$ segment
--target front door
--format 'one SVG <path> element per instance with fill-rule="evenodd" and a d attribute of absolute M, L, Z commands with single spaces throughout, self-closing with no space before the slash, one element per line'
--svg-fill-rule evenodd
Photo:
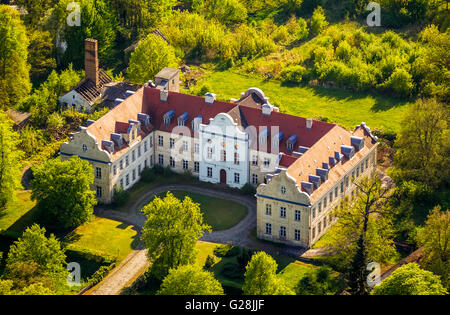
<path fill-rule="evenodd" d="M 226 172 L 223 168 L 220 172 L 220 183 L 222 184 L 226 184 Z"/>

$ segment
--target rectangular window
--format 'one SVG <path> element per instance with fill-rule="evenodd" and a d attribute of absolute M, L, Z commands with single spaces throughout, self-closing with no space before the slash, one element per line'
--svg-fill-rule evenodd
<path fill-rule="evenodd" d="M 153 139 L 154 138 L 150 137 L 149 142 L 150 148 L 153 147 Z"/>
<path fill-rule="evenodd" d="M 312 230 L 312 239 L 314 239 L 315 238 L 316 230 L 314 227 Z"/>
<path fill-rule="evenodd" d="M 335 187 L 335 198 L 339 197 L 338 196 L 338 187 Z"/>
<path fill-rule="evenodd" d="M 116 175 L 117 173 L 117 167 L 115 164 L 113 167 L 113 174 Z"/>
<path fill-rule="evenodd" d="M 169 162 L 170 162 L 170 167 L 175 167 L 175 161 L 171 155 Z"/>
<path fill-rule="evenodd" d="M 133 182 L 136 178 L 136 173 L 134 168 L 132 171 L 132 180 Z"/>
<path fill-rule="evenodd" d="M 138 149 L 138 157 L 141 157 L 141 147 L 139 144 Z"/>
<path fill-rule="evenodd" d="M 161 153 L 160 155 L 159 153 L 158 160 L 159 165 L 163 166 L 164 164 L 164 157 Z"/>
<path fill-rule="evenodd" d="M 365 162 L 365 167 L 367 170 L 368 166 L 368 157 Z"/>
<path fill-rule="evenodd" d="M 322 201 L 319 201 L 318 206 L 318 213 L 320 214 L 322 210 Z"/>
<path fill-rule="evenodd" d="M 323 227 L 325 228 L 327 223 L 326 219 L 326 215 L 323 219 Z"/>
<path fill-rule="evenodd" d="M 282 218 L 286 218 L 286 207 L 280 207 L 280 217 Z"/>
<path fill-rule="evenodd" d="M 344 191 L 344 184 L 343 180 L 340 184 L 340 192 L 343 193 Z"/>
<path fill-rule="evenodd" d="M 255 166 L 259 165 L 258 164 L 258 157 L 257 155 L 253 155 L 252 161 L 252 165 Z"/>
<path fill-rule="evenodd" d="M 266 223 L 265 228 L 265 234 L 270 235 L 271 235 L 272 231 L 272 228 L 270 223 Z"/>
<path fill-rule="evenodd" d="M 265 167 L 269 167 L 270 165 L 270 159 L 268 158 L 264 158 L 264 165 Z"/>
<path fill-rule="evenodd" d="M 171 149 L 174 148 L 175 139 L 171 138 L 170 139 L 170 145 L 169 146 Z"/>
<path fill-rule="evenodd" d="M 266 204 L 266 215 L 269 215 L 269 217 L 272 213 L 272 209 L 271 204 Z"/>
<path fill-rule="evenodd" d="M 325 198 L 323 200 L 323 206 L 324 212 L 327 206 L 327 199 L 325 195 Z"/>
<path fill-rule="evenodd" d="M 198 173 L 199 171 L 199 162 L 194 162 L 194 172 Z"/>
<path fill-rule="evenodd" d="M 252 181 L 253 185 L 257 185 L 258 183 L 258 175 L 256 174 L 252 174 Z"/>
<path fill-rule="evenodd" d="M 187 160 L 183 160 L 183 169 L 186 170 L 188 169 L 188 161 Z"/>
<path fill-rule="evenodd" d="M 315 208 L 312 208 L 312 218 L 314 219 L 316 215 L 316 211 Z"/>
<path fill-rule="evenodd" d="M 96 195 L 98 198 L 102 197 L 102 187 L 98 186 L 96 188 Z"/>
<path fill-rule="evenodd" d="M 294 238 L 296 241 L 300 241 L 300 230 L 298 230 L 296 229 L 294 233 Z"/>
<path fill-rule="evenodd" d="M 141 165 L 138 165 L 138 175 L 142 174 L 141 173 Z"/>
<path fill-rule="evenodd" d="M 207 176 L 208 178 L 212 178 L 212 169 L 213 168 L 209 167 L 207 169 Z"/>
<path fill-rule="evenodd" d="M 120 179 L 120 185 L 123 189 L 123 179 Z"/>
<path fill-rule="evenodd" d="M 120 170 L 123 170 L 123 161 L 122 159 L 119 163 L 119 166 Z"/>
<path fill-rule="evenodd" d="M 211 147 L 208 147 L 207 150 L 207 159 L 211 160 L 212 158 L 212 153 L 213 151 Z"/>
<path fill-rule="evenodd" d="M 240 181 L 240 174 L 238 173 L 234 173 L 234 183 L 237 183 L 237 185 Z"/>
<path fill-rule="evenodd" d="M 101 179 L 102 175 L 101 172 L 101 168 L 97 167 L 96 168 L 96 176 L 94 176 L 98 179 Z"/>
<path fill-rule="evenodd" d="M 182 145 L 183 152 L 187 152 L 188 150 L 188 141 L 183 141 L 183 147 Z"/>
<path fill-rule="evenodd" d="M 144 141 L 144 153 L 147 152 L 148 148 L 147 147 L 147 143 L 148 142 Z"/>
<path fill-rule="evenodd" d="M 129 184 L 129 176 L 127 173 L 126 178 L 126 186 L 130 185 Z"/>
<path fill-rule="evenodd" d="M 129 159 L 127 155 L 125 158 L 125 167 L 128 167 L 129 165 Z"/>
<path fill-rule="evenodd" d="M 319 222 L 318 225 L 318 232 L 320 235 L 321 231 L 321 222 Z"/>
<path fill-rule="evenodd" d="M 239 165 L 239 155 L 236 151 L 234 154 L 234 164 Z"/>
<path fill-rule="evenodd" d="M 301 215 L 301 211 L 299 210 L 295 210 L 295 216 L 294 220 L 299 222 L 300 220 Z"/>
<path fill-rule="evenodd" d="M 163 145 L 163 136 L 159 135 L 158 138 L 158 145 L 162 147 Z"/>
<path fill-rule="evenodd" d="M 221 161 L 224 161 L 225 163 L 226 159 L 226 150 L 221 150 Z"/>
<path fill-rule="evenodd" d="M 332 190 L 329 194 L 329 202 L 332 203 L 333 199 L 333 194 Z"/>
<path fill-rule="evenodd" d="M 136 161 L 135 160 L 135 150 L 133 150 L 132 153 L 132 162 Z"/>
<path fill-rule="evenodd" d="M 194 146 L 195 153 L 197 153 L 198 154 L 200 150 L 199 148 L 199 144 L 197 143 L 195 143 Z"/>
<path fill-rule="evenodd" d="M 285 238 L 286 236 L 286 227 L 282 226 L 280 228 L 280 238 Z"/>

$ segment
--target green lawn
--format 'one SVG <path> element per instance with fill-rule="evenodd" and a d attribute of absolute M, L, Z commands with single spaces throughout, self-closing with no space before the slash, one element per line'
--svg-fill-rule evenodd
<path fill-rule="evenodd" d="M 73 250 L 82 249 L 87 249 L 95 253 L 100 256 L 105 255 L 111 256 L 116 258 L 118 262 L 125 258 L 137 245 L 138 241 L 137 231 L 131 226 L 117 221 L 96 217 L 91 221 L 77 228 L 64 239 L 64 241 L 69 243 L 68 248 Z"/>
<path fill-rule="evenodd" d="M 248 214 L 248 210 L 245 206 L 230 200 L 225 200 L 191 192 L 174 190 L 172 192 L 174 196 L 181 200 L 188 196 L 195 202 L 200 204 L 201 212 L 203 213 L 205 221 L 210 225 L 211 225 L 213 230 L 223 230 L 231 228 L 243 219 Z M 164 197 L 167 193 L 158 194 L 159 197 Z"/>
<path fill-rule="evenodd" d="M 241 93 L 252 87 L 257 87 L 263 90 L 271 103 L 280 107 L 280 110 L 289 114 L 305 117 L 324 117 L 347 128 L 352 128 L 364 121 L 371 128 L 383 129 L 387 131 L 399 131 L 401 122 L 409 103 L 380 95 L 347 91 L 336 89 L 317 88 L 302 86 L 288 87 L 275 80 L 267 81 L 260 78 L 245 76 L 228 71 L 216 72 L 209 73 L 196 84 L 198 88 L 205 84 L 211 88 L 211 92 L 216 93 L 218 99 L 228 101 L 232 98 L 239 98 Z M 195 91 L 183 90 L 188 93 Z"/>
<path fill-rule="evenodd" d="M 317 266 L 301 262 L 285 256 L 273 256 L 278 265 L 278 270 L 277 270 L 279 277 L 283 279 L 290 288 L 293 289 L 301 278 L 309 271 L 316 269 Z M 213 269 L 215 276 L 224 286 L 233 287 L 240 290 L 243 284 L 243 279 L 232 279 L 227 277 L 222 274 L 223 269 L 226 263 L 237 263 L 237 256 L 229 257 L 217 258 L 217 262 L 214 266 Z M 197 263 L 202 266 L 204 266 L 207 255 L 213 255 L 214 248 L 220 244 L 198 241 L 196 247 L 198 251 L 197 256 Z"/>
<path fill-rule="evenodd" d="M 36 202 L 31 199 L 31 191 L 21 191 L 16 193 L 16 198 L 11 202 L 7 205 L 6 209 L 0 212 L 0 233 L 9 237 L 15 238 L 19 237 L 26 228 L 31 225 L 35 221 L 37 217 L 37 213 Z"/>

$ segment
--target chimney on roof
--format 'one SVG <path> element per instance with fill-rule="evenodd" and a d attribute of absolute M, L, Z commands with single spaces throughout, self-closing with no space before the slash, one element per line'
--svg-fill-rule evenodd
<path fill-rule="evenodd" d="M 96 86 L 100 85 L 99 77 L 99 73 L 98 50 L 98 44 L 97 40 L 93 39 L 85 39 L 85 77 L 93 82 Z"/>
<path fill-rule="evenodd" d="M 208 104 L 213 104 L 216 99 L 216 94 L 209 92 L 208 91 L 205 95 L 205 103 Z"/>
<path fill-rule="evenodd" d="M 160 90 L 160 101 L 163 102 L 167 102 L 168 98 L 168 94 L 169 94 L 168 90 L 165 88 Z"/>
<path fill-rule="evenodd" d="M 308 130 L 312 129 L 313 120 L 311 118 L 307 118 L 309 119 L 306 119 L 306 127 Z"/>

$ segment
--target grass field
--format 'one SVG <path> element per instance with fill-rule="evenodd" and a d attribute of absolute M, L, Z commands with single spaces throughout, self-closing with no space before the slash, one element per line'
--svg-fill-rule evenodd
<path fill-rule="evenodd" d="M 311 118 L 324 117 L 347 128 L 352 128 L 364 121 L 370 128 L 398 132 L 401 122 L 409 103 L 380 95 L 374 95 L 335 89 L 317 88 L 302 86 L 288 87 L 275 80 L 267 81 L 260 78 L 245 76 L 228 71 L 216 72 L 207 72 L 203 78 L 198 81 L 197 87 L 207 85 L 218 99 L 228 101 L 232 98 L 239 98 L 241 93 L 252 87 L 258 87 L 263 91 L 273 105 L 279 106 L 281 111 L 294 115 Z M 190 93 L 189 89 L 182 92 Z"/>
<path fill-rule="evenodd" d="M 9 237 L 15 238 L 19 237 L 26 228 L 31 225 L 36 220 L 37 214 L 36 202 L 31 199 L 31 191 L 21 191 L 16 193 L 16 197 L 13 201 L 8 204 L 6 209 L 0 212 L 0 233 Z"/>
<path fill-rule="evenodd" d="M 229 200 L 225 200 L 195 193 L 184 191 L 176 191 L 172 191 L 173 195 L 181 200 L 186 196 L 188 196 L 195 202 L 200 204 L 201 212 L 203 213 L 205 221 L 210 225 L 211 225 L 213 230 L 223 230 L 231 228 L 239 222 L 246 216 L 248 211 L 246 207 L 238 203 Z M 161 199 L 167 194 L 165 193 L 158 195 Z"/>
<path fill-rule="evenodd" d="M 279 277 L 283 279 L 290 288 L 293 289 L 301 278 L 308 272 L 317 268 L 316 266 L 297 261 L 285 256 L 273 256 L 278 265 L 278 270 L 277 270 Z M 215 276 L 224 286 L 233 287 L 237 289 L 241 288 L 243 284 L 243 279 L 232 279 L 225 276 L 222 273 L 225 264 L 230 263 L 237 264 L 237 256 L 232 257 L 227 257 L 219 258 L 218 262 L 214 265 L 213 270 Z M 220 244 L 198 241 L 196 247 L 198 251 L 197 256 L 197 263 L 202 266 L 204 266 L 207 255 L 214 255 L 214 248 Z"/>
<path fill-rule="evenodd" d="M 85 248 L 99 255 L 108 255 L 116 258 L 118 262 L 125 258 L 137 245 L 138 241 L 138 235 L 136 230 L 131 226 L 117 221 L 96 217 L 90 222 L 84 224 L 65 237 L 64 241 L 69 243 L 68 248 L 69 249 Z"/>

